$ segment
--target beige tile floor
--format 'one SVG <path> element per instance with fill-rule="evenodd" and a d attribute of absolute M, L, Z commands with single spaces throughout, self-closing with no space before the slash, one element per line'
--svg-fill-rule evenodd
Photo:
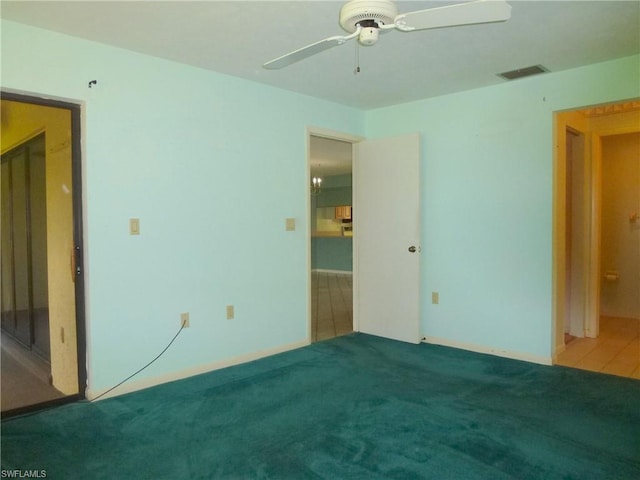
<path fill-rule="evenodd" d="M 600 320 L 600 335 L 596 338 L 577 338 L 567 344 L 565 351 L 560 354 L 556 360 L 556 364 L 581 369 L 640 379 L 640 319 L 628 319 L 602 316 Z"/>
<path fill-rule="evenodd" d="M 353 299 L 352 274 L 347 274 L 320 272 L 313 271 L 312 276 L 312 342 L 320 341 L 353 332 Z"/>

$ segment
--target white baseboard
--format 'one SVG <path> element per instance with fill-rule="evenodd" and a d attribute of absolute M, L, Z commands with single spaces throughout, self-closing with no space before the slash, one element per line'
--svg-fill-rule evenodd
<path fill-rule="evenodd" d="M 351 271 L 338 270 L 322 269 L 312 269 L 312 272 L 325 273 L 339 274 L 346 275 L 351 275 L 354 273 Z"/>
<path fill-rule="evenodd" d="M 246 354 L 219 361 L 156 377 L 126 383 L 101 397 L 99 400 L 110 398 L 174 381 L 236 365 L 249 362 L 309 345 L 309 341 L 305 340 L 274 348 Z M 106 390 L 96 391 L 89 387 L 86 391 L 86 397 L 90 402 Z"/>
<path fill-rule="evenodd" d="M 473 344 L 453 341 L 436 337 L 426 336 L 422 338 L 425 343 L 433 344 L 466 350 L 478 353 L 488 354 L 506 358 L 544 365 L 553 365 L 553 358 L 549 357 L 528 354 L 526 353 L 504 350 Z"/>

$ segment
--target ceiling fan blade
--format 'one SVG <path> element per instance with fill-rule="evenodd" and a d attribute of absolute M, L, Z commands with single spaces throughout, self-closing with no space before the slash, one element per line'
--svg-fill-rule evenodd
<path fill-rule="evenodd" d="M 360 29 L 359 29 L 353 34 L 346 36 L 336 36 L 330 37 L 306 46 L 292 52 L 286 54 L 267 62 L 263 66 L 264 69 L 280 69 L 321 52 L 342 44 L 356 36 Z"/>
<path fill-rule="evenodd" d="M 416 11 L 398 15 L 394 22 L 396 29 L 403 31 L 410 31 L 464 25 L 505 21 L 511 17 L 511 7 L 505 0 L 477 0 L 475 1 Z"/>

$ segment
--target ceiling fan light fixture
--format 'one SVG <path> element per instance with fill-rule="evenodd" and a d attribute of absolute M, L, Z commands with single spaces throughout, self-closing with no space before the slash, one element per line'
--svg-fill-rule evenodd
<path fill-rule="evenodd" d="M 358 40 L 361 45 L 365 46 L 369 46 L 374 45 L 377 41 L 379 36 L 378 27 L 366 27 L 361 30 Z"/>

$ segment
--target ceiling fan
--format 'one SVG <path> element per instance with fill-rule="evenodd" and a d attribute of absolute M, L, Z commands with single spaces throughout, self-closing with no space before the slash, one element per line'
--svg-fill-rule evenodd
<path fill-rule="evenodd" d="M 263 67 L 267 69 L 279 69 L 344 43 L 356 37 L 361 45 L 368 46 L 376 44 L 380 32 L 394 29 L 405 32 L 445 27 L 506 21 L 510 18 L 511 6 L 504 0 L 479 0 L 399 14 L 393 0 L 350 0 L 340 9 L 340 25 L 349 34 L 329 37 L 286 54 L 265 63 Z"/>

